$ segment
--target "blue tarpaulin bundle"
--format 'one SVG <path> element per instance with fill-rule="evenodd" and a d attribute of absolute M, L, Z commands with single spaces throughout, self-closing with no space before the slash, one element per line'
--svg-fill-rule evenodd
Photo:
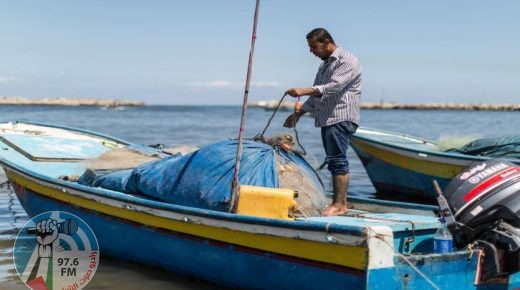
<path fill-rule="evenodd" d="M 206 146 L 184 156 L 176 155 L 143 164 L 134 169 L 111 171 L 95 171 L 87 170 L 80 179 L 81 184 L 100 187 L 123 192 L 145 195 L 157 199 L 179 205 L 222 211 L 228 211 L 232 188 L 237 146 L 237 140 L 226 140 Z M 281 161 L 296 165 L 299 171 L 310 177 L 312 183 L 324 192 L 320 179 L 308 163 L 299 155 L 281 150 L 259 142 L 245 140 L 243 146 L 239 176 L 239 184 L 269 187 L 279 187 L 279 176 L 277 163 Z"/>

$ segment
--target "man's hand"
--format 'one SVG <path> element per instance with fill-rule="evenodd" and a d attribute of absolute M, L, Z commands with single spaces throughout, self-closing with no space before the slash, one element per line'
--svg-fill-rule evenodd
<path fill-rule="evenodd" d="M 287 94 L 293 97 L 299 97 L 307 95 L 310 96 L 316 97 L 320 97 L 322 95 L 311 87 L 309 88 L 292 88 L 286 91 L 285 94 Z"/>
<path fill-rule="evenodd" d="M 285 121 L 283 126 L 287 128 L 291 128 L 295 127 L 296 123 L 298 122 L 300 117 L 300 113 L 294 112 L 296 113 L 291 114 Z"/>
<path fill-rule="evenodd" d="M 303 96 L 303 94 L 302 89 L 298 88 L 292 88 L 288 90 L 284 93 L 287 94 L 293 97 L 298 97 Z"/>

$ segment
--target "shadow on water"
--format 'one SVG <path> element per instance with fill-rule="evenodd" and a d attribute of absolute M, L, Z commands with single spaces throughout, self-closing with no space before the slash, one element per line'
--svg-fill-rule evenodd
<path fill-rule="evenodd" d="M 106 256 L 103 256 L 94 278 L 88 285 L 88 289 L 121 289 L 130 290 L 153 289 L 225 289 L 193 277 L 182 275 L 177 275 L 171 272 L 141 264 Z"/>
<path fill-rule="evenodd" d="M 19 203 L 14 193 L 10 188 L 4 175 L 2 170 L 0 168 L 0 289 L 28 289 L 25 285 L 22 284 L 15 271 L 13 263 L 13 249 L 14 241 L 20 228 L 28 221 L 28 217 Z"/>

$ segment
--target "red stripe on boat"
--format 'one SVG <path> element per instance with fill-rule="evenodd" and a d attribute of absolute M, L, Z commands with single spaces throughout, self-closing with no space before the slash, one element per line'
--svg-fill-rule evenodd
<path fill-rule="evenodd" d="M 464 201 L 468 202 L 474 198 L 484 190 L 501 180 L 511 177 L 513 175 L 518 175 L 520 171 L 519 170 L 518 168 L 512 168 L 505 170 L 493 176 L 475 188 L 464 196 Z"/>

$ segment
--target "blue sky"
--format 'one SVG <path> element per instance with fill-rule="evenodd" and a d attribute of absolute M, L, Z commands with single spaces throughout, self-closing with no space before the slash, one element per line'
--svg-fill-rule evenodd
<path fill-rule="evenodd" d="M 255 0 L 129 1 L 52 1 L 0 0 L 0 96 L 108 98 L 142 100 L 149 104 L 241 104 L 248 58 Z M 480 103 L 518 103 L 520 99 L 520 28 L 520 1 L 355 1 L 261 0 L 261 6 L 250 96 L 250 100 L 278 99 L 287 88 L 311 85 L 320 60 L 309 53 L 305 38 L 306 33 L 316 27 L 328 28 L 338 44 L 357 55 L 364 68 L 363 102 L 392 101 L 402 103 L 437 102 Z"/>

